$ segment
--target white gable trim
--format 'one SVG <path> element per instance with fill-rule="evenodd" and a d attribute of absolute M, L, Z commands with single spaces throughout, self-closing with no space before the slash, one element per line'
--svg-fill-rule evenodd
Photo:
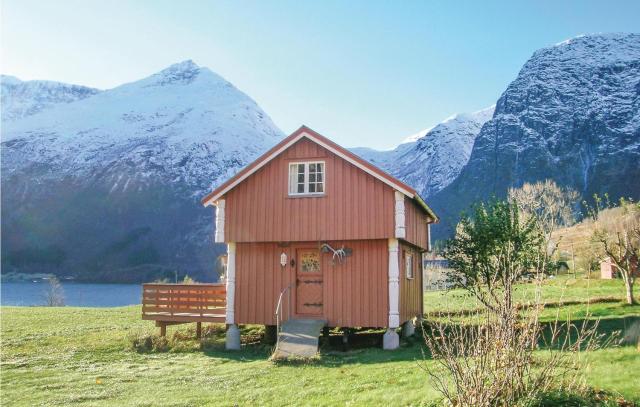
<path fill-rule="evenodd" d="M 284 151 L 304 137 L 306 137 L 317 144 L 323 147 L 357 167 L 410 198 L 414 198 L 414 194 L 404 188 L 382 176 L 359 162 L 337 150 L 329 145 L 314 137 L 313 135 L 304 131 L 271 154 L 217 194 L 209 199 L 204 204 L 205 207 L 210 205 L 217 201 L 222 196 L 232 189 Z"/>

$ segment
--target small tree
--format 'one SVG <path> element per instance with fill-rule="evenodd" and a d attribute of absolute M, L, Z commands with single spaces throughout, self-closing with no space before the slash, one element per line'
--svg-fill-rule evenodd
<path fill-rule="evenodd" d="M 542 231 L 544 232 L 546 246 L 550 256 L 556 251 L 558 242 L 554 245 L 551 244 L 551 237 L 553 233 L 560 228 L 570 226 L 575 223 L 575 210 L 579 203 L 580 196 L 578 192 L 570 188 L 561 188 L 552 180 L 546 180 L 532 184 L 526 183 L 521 187 L 516 189 L 514 188 L 509 189 L 508 196 L 509 201 L 517 205 L 523 217 L 532 217 L 536 218 Z"/>
<path fill-rule="evenodd" d="M 577 353 L 598 348 L 597 323 L 576 325 L 569 321 L 559 322 L 557 313 L 555 323 L 543 327 L 540 320 L 542 310 L 541 279 L 536 277 L 532 303 L 522 308 L 512 300 L 517 279 L 531 272 L 538 277 L 546 270 L 546 255 L 544 234 L 536 216 L 521 216 L 517 204 L 504 201 L 493 201 L 475 206 L 472 217 L 463 216 L 458 226 L 456 236 L 447 243 L 445 254 L 453 271 L 450 276 L 454 283 L 466 289 L 486 307 L 470 315 L 471 324 L 458 324 L 451 315 L 433 315 L 423 332 L 427 348 L 437 364 L 424 366 L 436 388 L 452 405 L 485 407 L 522 405 L 524 401 L 532 401 L 545 392 L 560 388 L 570 391 L 580 387 L 581 362 Z M 541 344 L 549 350 L 543 361 L 534 354 Z"/>
<path fill-rule="evenodd" d="M 64 291 L 62 286 L 59 280 L 54 276 L 53 276 L 48 279 L 47 285 L 44 292 L 45 305 L 53 307 L 64 306 Z"/>
<path fill-rule="evenodd" d="M 580 193 L 570 188 L 561 188 L 552 180 L 546 180 L 532 184 L 526 183 L 521 187 L 516 189 L 511 187 L 508 192 L 508 199 L 516 204 L 524 215 L 532 215 L 538 218 L 545 233 L 551 233 L 559 227 L 570 226 L 575 222 L 575 209 L 579 202 Z"/>
<path fill-rule="evenodd" d="M 184 278 L 183 279 L 182 284 L 196 284 L 196 281 L 192 278 L 189 276 L 185 274 Z"/>
<path fill-rule="evenodd" d="M 636 303 L 633 293 L 634 282 L 638 272 L 639 261 L 640 257 L 640 204 L 627 201 L 621 200 L 620 213 L 613 216 L 601 217 L 597 218 L 595 230 L 593 236 L 593 240 L 601 244 L 603 252 L 617 268 L 625 284 L 626 296 L 626 302 L 631 305 Z"/>
<path fill-rule="evenodd" d="M 450 282 L 467 290 L 491 311 L 503 313 L 503 317 L 509 318 L 513 309 L 512 292 L 513 285 L 525 274 L 545 269 L 544 240 L 536 219 L 532 217 L 521 219 L 518 205 L 504 201 L 493 201 L 486 204 L 475 205 L 473 218 L 463 215 L 458 225 L 455 237 L 448 242 L 444 254 L 453 270 L 449 275 Z"/>

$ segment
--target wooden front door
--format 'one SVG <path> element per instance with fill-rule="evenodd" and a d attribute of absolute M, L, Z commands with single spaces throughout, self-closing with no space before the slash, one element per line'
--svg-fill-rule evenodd
<path fill-rule="evenodd" d="M 320 253 L 318 249 L 297 249 L 297 255 L 296 278 L 296 314 L 311 316 L 323 316 L 323 278 L 320 259 Z"/>

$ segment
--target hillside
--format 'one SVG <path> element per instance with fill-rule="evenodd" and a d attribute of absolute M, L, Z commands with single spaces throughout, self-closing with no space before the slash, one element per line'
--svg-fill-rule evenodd
<path fill-rule="evenodd" d="M 509 187 L 517 187 L 527 182 L 551 179 L 562 186 L 571 186 L 588 199 L 595 193 L 609 193 L 613 201 L 622 196 L 640 199 L 640 183 L 634 181 L 640 178 L 640 34 L 595 34 L 575 38 L 535 52 L 499 99 L 492 119 L 485 123 L 476 139 L 468 162 L 456 180 L 435 195 L 430 202 L 443 221 L 434 231 L 435 239 L 449 236 L 460 214 L 474 201 L 486 199 L 493 195 L 504 197 Z"/>
<path fill-rule="evenodd" d="M 215 258 L 224 248 L 212 244 L 212 210 L 202 208 L 198 200 L 212 188 L 236 172 L 281 139 L 283 134 L 253 100 L 215 73 L 186 60 L 141 80 L 71 101 L 58 100 L 35 113 L 2 121 L 2 271 L 49 272 L 91 281 L 143 281 L 159 277 L 189 274 L 201 280 L 215 280 Z M 46 88 L 37 87 L 19 103 L 26 106 L 28 96 L 35 102 L 55 93 L 50 82 Z M 72 85 L 59 84 L 57 94 Z"/>
<path fill-rule="evenodd" d="M 562 259 L 567 261 L 572 270 L 584 273 L 590 271 L 599 277 L 600 267 L 600 262 L 604 256 L 602 249 L 601 244 L 593 241 L 593 237 L 597 227 L 601 228 L 605 225 L 612 224 L 628 216 L 628 211 L 621 207 L 611 207 L 599 211 L 597 223 L 591 217 L 587 217 L 580 222 L 570 227 L 562 228 L 552 234 L 552 239 L 553 243 L 558 245 L 558 252 Z M 575 270 L 573 263 L 575 260 Z"/>

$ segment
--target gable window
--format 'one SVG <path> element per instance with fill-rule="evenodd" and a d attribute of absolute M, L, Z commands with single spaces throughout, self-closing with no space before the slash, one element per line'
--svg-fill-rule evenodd
<path fill-rule="evenodd" d="M 414 277 L 413 258 L 412 254 L 405 252 L 405 274 L 407 279 L 413 279 Z"/>
<path fill-rule="evenodd" d="M 314 195 L 324 194 L 325 168 L 325 162 L 297 162 L 289 164 L 289 195 Z"/>

